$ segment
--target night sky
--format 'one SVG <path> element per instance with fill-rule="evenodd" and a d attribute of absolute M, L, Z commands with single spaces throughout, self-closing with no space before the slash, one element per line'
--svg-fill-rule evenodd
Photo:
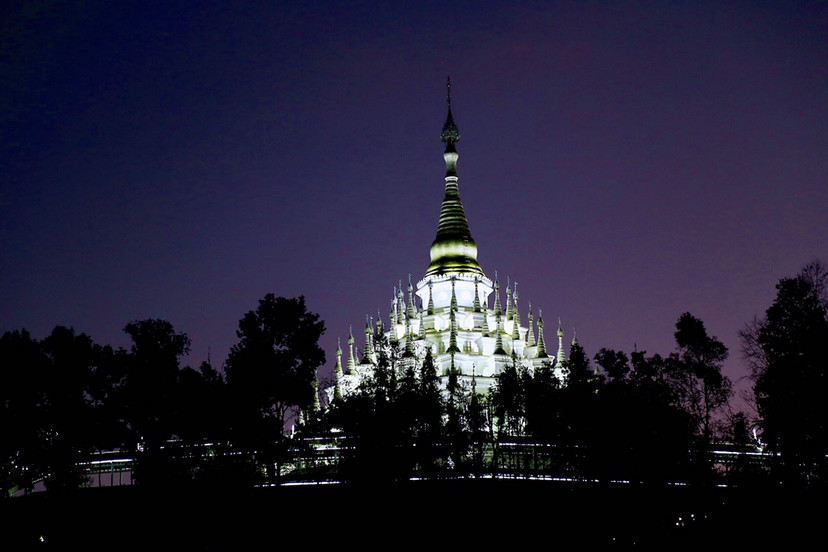
<path fill-rule="evenodd" d="M 164 318 L 192 338 L 192 352 L 183 362 L 196 367 L 209 353 L 218 366 L 236 341 L 237 321 L 268 292 L 288 297 L 302 295 L 325 322 L 326 376 L 333 365 L 337 336 L 346 340 L 350 323 L 361 348 L 365 313 L 387 319 L 394 284 L 424 277 L 443 195 L 444 171 L 440 133 L 446 114 L 446 75 L 452 76 L 452 109 L 462 137 L 457 147 L 461 197 L 486 275 L 517 280 L 524 324 L 529 302 L 543 309 L 548 331 L 560 316 L 569 341 L 573 327 L 590 357 L 601 347 L 666 354 L 674 350 L 674 324 L 684 310 L 700 318 L 732 351 L 725 370 L 735 380 L 746 374 L 736 333 L 771 304 L 778 279 L 794 274 L 807 262 L 828 256 L 828 2 L 437 2 L 92 2 L 19 2 L 0 16 L 2 65 L 0 92 L 0 331 L 25 328 L 41 339 L 58 323 L 89 334 L 98 343 L 129 346 L 123 327 L 133 319 Z"/>

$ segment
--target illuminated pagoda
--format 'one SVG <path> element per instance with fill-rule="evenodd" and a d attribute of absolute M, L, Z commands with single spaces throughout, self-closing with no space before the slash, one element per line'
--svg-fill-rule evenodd
<path fill-rule="evenodd" d="M 459 373 L 459 380 L 470 384 L 474 378 L 477 391 L 487 392 L 497 374 L 514 361 L 532 370 L 544 364 L 554 366 L 556 376 L 562 379 L 561 364 L 565 359 L 562 331 L 559 320 L 557 353 L 548 352 L 544 336 L 544 321 L 540 308 L 535 319 L 530 302 L 525 326 L 520 313 L 517 285 L 508 281 L 502 291 L 496 272 L 494 280 L 488 278 L 478 261 L 478 248 L 471 234 L 459 193 L 457 169 L 458 154 L 455 147 L 461 135 L 451 113 L 450 80 L 448 86 L 448 115 L 441 134 L 446 149 L 443 155 L 446 164 L 445 189 L 436 236 L 430 248 L 430 263 L 423 278 L 413 286 L 409 277 L 406 291 L 401 280 L 392 295 L 389 326 L 384 326 L 379 312 L 375 328 L 372 320 L 366 315 L 364 345 L 360 359 L 356 350 L 353 329 L 349 333 L 346 365 L 342 363 L 343 352 L 339 344 L 336 351 L 335 386 L 328 391 L 332 399 L 347 394 L 358 385 L 362 377 L 372 373 L 377 361 L 376 338 L 382 331 L 398 343 L 401 353 L 401 364 L 424 358 L 427 347 L 431 349 L 438 372 L 444 385 L 452 365 Z M 501 293 L 505 294 L 505 309 L 501 301 Z"/>

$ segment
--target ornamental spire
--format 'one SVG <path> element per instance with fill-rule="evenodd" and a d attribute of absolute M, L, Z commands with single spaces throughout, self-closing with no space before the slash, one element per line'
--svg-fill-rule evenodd
<path fill-rule="evenodd" d="M 408 358 L 414 356 L 412 341 L 411 324 L 411 318 L 406 317 L 405 322 L 405 347 L 403 357 Z"/>
<path fill-rule="evenodd" d="M 437 235 L 430 249 L 430 264 L 425 276 L 431 276 L 455 273 L 466 273 L 485 276 L 477 260 L 477 247 L 471 235 L 459 193 L 456 165 L 458 157 L 455 146 L 460 137 L 459 130 L 453 119 L 451 109 L 450 78 L 447 82 L 448 115 L 441 134 L 441 140 L 446 144 L 444 159 L 446 164 L 445 193 L 440 212 Z"/>
<path fill-rule="evenodd" d="M 365 344 L 363 360 L 363 364 L 373 363 L 373 332 L 372 325 L 369 318 L 369 316 L 366 312 L 365 335 Z"/>
<path fill-rule="evenodd" d="M 450 307 L 450 345 L 448 351 L 453 354 L 460 351 L 457 345 L 457 328 L 456 313 L 458 306 L 455 291 L 455 281 L 453 277 L 451 281 L 452 287 L 452 293 Z"/>
<path fill-rule="evenodd" d="M 398 342 L 396 327 L 396 311 L 392 310 L 389 314 L 389 318 L 390 322 L 389 325 L 388 336 L 389 342 L 394 343 Z M 394 301 L 391 302 L 394 303 Z"/>
<path fill-rule="evenodd" d="M 391 327 L 393 328 L 398 318 L 397 313 L 397 290 L 395 285 L 394 289 L 391 302 Z"/>
<path fill-rule="evenodd" d="M 335 369 L 338 369 L 341 373 L 341 358 L 342 356 L 341 341 L 339 337 L 337 337 L 337 346 L 336 353 L 337 361 Z"/>
<path fill-rule="evenodd" d="M 506 320 L 512 320 L 513 316 L 512 307 L 512 292 L 511 287 L 510 278 L 511 277 L 507 276 L 506 301 Z"/>
<path fill-rule="evenodd" d="M 561 326 L 561 321 L 559 317 L 558 323 L 559 321 L 557 333 L 559 342 L 559 346 L 557 354 L 557 362 L 560 363 L 564 362 L 566 359 L 563 343 L 563 339 L 564 333 Z"/>
<path fill-rule="evenodd" d="M 529 326 L 527 340 L 527 346 L 531 347 L 535 345 L 534 334 L 533 319 L 533 315 L 532 311 L 531 302 L 529 302 L 528 325 Z"/>
<path fill-rule="evenodd" d="M 542 314 L 542 309 L 538 308 L 538 333 L 537 354 L 537 358 L 548 358 L 548 355 L 546 351 L 543 331 L 544 325 Z"/>
<path fill-rule="evenodd" d="M 451 308 L 450 315 L 450 334 L 449 347 L 447 352 L 452 354 L 452 359 L 454 354 L 460 351 L 457 344 L 457 324 L 455 310 Z"/>
<path fill-rule="evenodd" d="M 406 309 L 403 292 L 402 283 L 400 279 L 399 284 L 398 295 L 398 299 L 397 324 L 404 324 L 406 316 Z"/>
<path fill-rule="evenodd" d="M 393 342 L 397 342 L 396 321 L 396 300 L 395 297 L 392 301 L 392 308 L 389 314 L 389 341 L 393 343 Z"/>
<path fill-rule="evenodd" d="M 495 291 L 494 314 L 498 317 L 502 312 L 499 292 L 499 284 L 497 274 L 497 270 L 495 273 Z"/>
<path fill-rule="evenodd" d="M 349 337 L 348 341 L 349 349 L 349 357 L 347 365 L 347 374 L 350 375 L 354 374 L 355 365 L 356 365 L 354 353 L 354 339 L 352 331 L 352 327 L 349 326 Z"/>
<path fill-rule="evenodd" d="M 414 319 L 417 310 L 414 303 L 413 294 L 413 287 L 411 281 L 411 276 L 409 273 L 408 278 L 408 297 L 409 301 L 408 310 L 408 318 Z"/>
<path fill-rule="evenodd" d="M 503 332 L 501 324 L 501 315 L 496 313 L 496 336 L 495 349 L 493 354 L 498 355 L 504 355 L 506 354 L 505 350 L 503 346 L 502 333 Z"/>

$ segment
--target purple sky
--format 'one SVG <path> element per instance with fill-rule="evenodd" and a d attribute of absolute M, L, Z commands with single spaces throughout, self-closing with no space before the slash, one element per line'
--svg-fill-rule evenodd
<path fill-rule="evenodd" d="M 188 364 L 199 365 L 211 347 L 214 364 L 224 362 L 241 316 L 268 292 L 290 297 L 302 294 L 328 326 L 322 342 L 332 367 L 337 336 L 345 338 L 352 323 L 360 346 L 365 313 L 387 317 L 394 283 L 424 275 L 442 201 L 444 168 L 439 134 L 445 118 L 445 77 L 451 74 L 453 111 L 462 136 L 458 146 L 461 195 L 484 271 L 517 280 L 524 320 L 529 300 L 553 323 L 560 315 L 570 340 L 573 326 L 590 357 L 601 347 L 672 352 L 674 323 L 689 310 L 732 350 L 726 369 L 734 380 L 745 374 L 736 332 L 773 301 L 775 283 L 817 257 L 828 263 L 828 2 L 529 2 L 508 6 L 478 2 L 362 2 L 347 8 L 339 2 L 277 3 L 183 2 L 177 6 L 92 2 L 40 12 L 26 4 L 1 16 L 3 62 L 0 85 L 0 331 L 25 328 L 41 339 L 58 323 L 88 333 L 97 342 L 127 347 L 126 322 L 150 317 L 167 319 L 193 339 Z"/>

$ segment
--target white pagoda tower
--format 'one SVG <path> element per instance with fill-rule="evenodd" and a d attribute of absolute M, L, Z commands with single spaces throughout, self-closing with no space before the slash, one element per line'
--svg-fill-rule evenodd
<path fill-rule="evenodd" d="M 561 363 L 566 360 L 563 345 L 563 333 L 558 323 L 558 346 L 556 355 L 548 353 L 544 336 L 544 322 L 540 308 L 535 320 L 530 302 L 525 326 L 520 314 L 517 287 L 507 282 L 505 289 L 505 309 L 501 302 L 501 291 L 496 272 L 494 281 L 488 277 L 478 262 L 478 248 L 472 237 L 460 197 L 456 167 L 458 156 L 455 146 L 461 136 L 452 116 L 449 81 L 448 90 L 448 115 L 441 134 L 445 147 L 444 158 L 446 166 L 445 189 L 436 236 L 430 248 L 430 263 L 423 278 L 413 286 L 409 277 L 406 296 L 401 283 L 392 296 L 389 326 L 384 327 L 378 312 L 377 329 L 388 333 L 391 340 L 397 340 L 403 352 L 403 359 L 422 359 L 430 347 L 443 384 L 452 365 L 459 372 L 461 381 L 470 382 L 474 378 L 477 391 L 487 392 L 498 374 L 510 363 L 517 362 L 532 370 L 545 364 L 555 367 L 555 374 L 561 379 Z M 376 361 L 375 332 L 371 322 L 366 315 L 365 340 L 362 359 L 356 357 L 353 332 L 349 334 L 347 363 L 343 368 L 341 347 L 337 347 L 335 372 L 336 384 L 333 394 L 346 394 L 357 386 L 362 376 L 371 373 Z"/>

